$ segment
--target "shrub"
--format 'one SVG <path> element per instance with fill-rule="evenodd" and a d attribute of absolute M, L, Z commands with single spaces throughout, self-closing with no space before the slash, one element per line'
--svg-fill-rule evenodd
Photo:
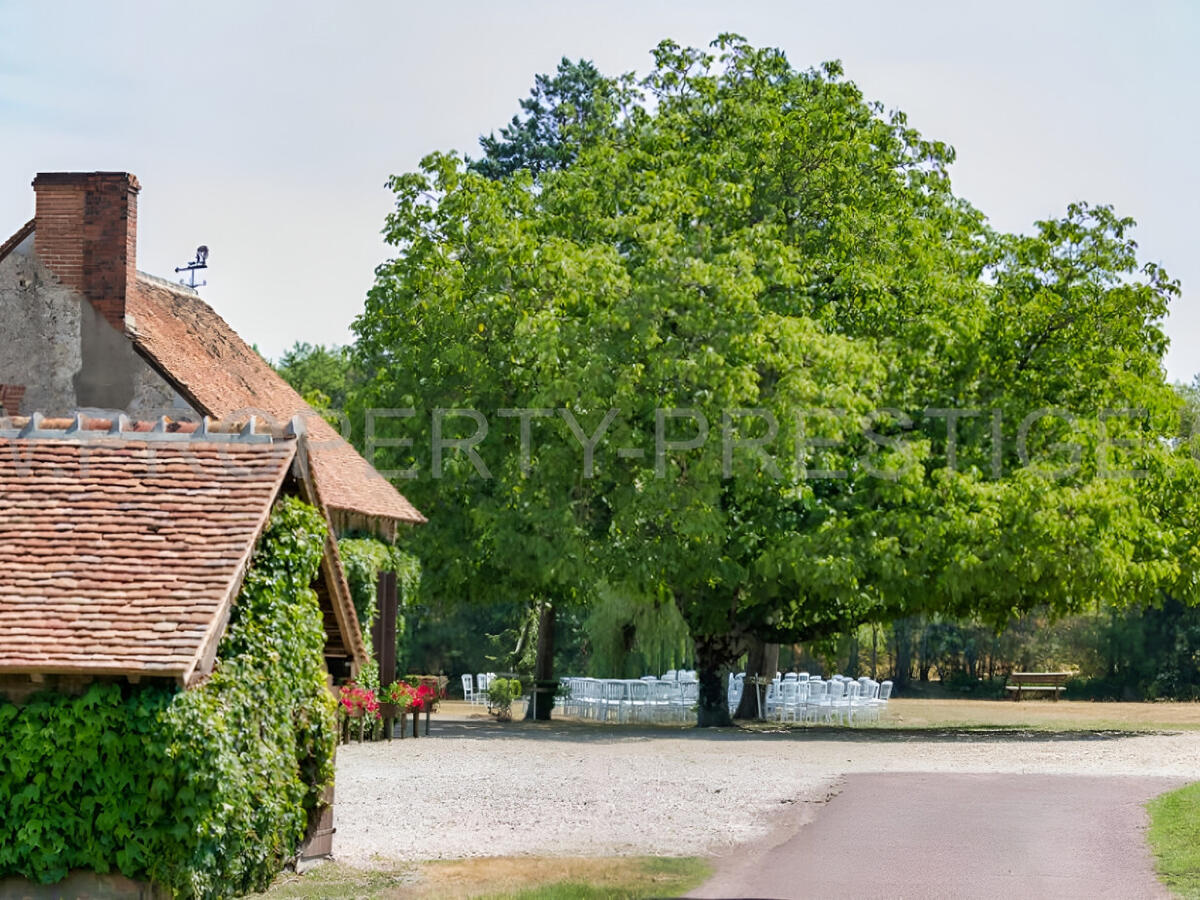
<path fill-rule="evenodd" d="M 502 721 L 511 720 L 511 705 L 513 700 L 521 696 L 523 692 L 520 680 L 515 678 L 496 677 L 489 682 L 487 692 L 489 708 L 496 714 L 498 719 Z"/>
<path fill-rule="evenodd" d="M 192 691 L 158 685 L 92 684 L 82 695 L 42 694 L 21 706 L 0 702 L 0 856 L 0 876 L 16 874 L 48 884 L 62 879 L 71 868 L 83 868 L 157 882 L 184 897 L 223 897 L 265 888 L 297 847 L 332 775 L 336 740 L 334 701 L 325 686 L 323 622 L 312 584 L 322 555 L 325 524 L 319 512 L 289 497 L 277 505 L 242 586 L 211 677 Z"/>
<path fill-rule="evenodd" d="M 1006 679 L 1002 677 L 991 678 L 973 677 L 962 671 L 955 671 L 943 678 L 941 682 L 942 687 L 950 694 L 980 699 L 999 699 L 1005 697 L 1006 693 L 1005 689 Z"/>

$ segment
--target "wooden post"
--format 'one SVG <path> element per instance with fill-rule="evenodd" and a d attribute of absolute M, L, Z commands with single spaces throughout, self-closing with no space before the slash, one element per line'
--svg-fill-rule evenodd
<path fill-rule="evenodd" d="M 379 664 L 379 683 L 384 688 L 395 681 L 397 673 L 396 642 L 398 605 L 397 581 L 395 572 L 381 572 L 379 576 L 377 587 L 377 610 L 375 619 L 372 625 L 372 642 L 375 657 Z"/>

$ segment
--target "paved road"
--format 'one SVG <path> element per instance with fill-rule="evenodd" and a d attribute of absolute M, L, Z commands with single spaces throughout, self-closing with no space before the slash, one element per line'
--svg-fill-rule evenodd
<path fill-rule="evenodd" d="M 834 898 L 1117 898 L 1123 900 L 1169 896 L 1154 877 L 1152 859 L 1145 842 L 1147 819 L 1143 804 L 1148 798 L 1183 783 L 1176 779 L 1039 775 L 864 774 L 848 776 L 842 790 L 816 814 L 815 819 L 744 861 L 730 859 L 691 897 Z"/>

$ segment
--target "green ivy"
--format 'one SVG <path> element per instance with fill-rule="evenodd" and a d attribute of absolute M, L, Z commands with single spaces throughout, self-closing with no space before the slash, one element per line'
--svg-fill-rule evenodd
<path fill-rule="evenodd" d="M 389 571 L 396 572 L 399 603 L 401 610 L 415 598 L 421 576 L 421 565 L 416 557 L 400 548 L 371 537 L 345 537 L 337 542 L 359 622 L 363 628 L 364 642 L 368 648 L 372 647 L 371 628 L 377 613 L 377 586 L 379 573 Z M 401 659 L 404 640 L 404 618 L 397 616 L 397 659 Z"/>
<path fill-rule="evenodd" d="M 221 898 L 265 888 L 298 846 L 326 785 L 332 781 L 336 736 L 334 700 L 325 685 L 323 620 L 312 585 L 321 559 L 325 525 L 317 510 L 287 497 L 277 505 L 242 586 L 211 677 L 194 689 L 109 683 L 92 684 L 82 695 L 43 694 L 22 705 L 0 702 L 0 847 L 0 877 L 17 874 L 46 884 L 61 880 L 70 869 L 81 868 L 157 882 L 183 897 Z"/>

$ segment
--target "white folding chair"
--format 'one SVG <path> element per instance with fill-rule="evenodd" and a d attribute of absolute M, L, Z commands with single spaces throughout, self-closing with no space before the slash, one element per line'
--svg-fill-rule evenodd
<path fill-rule="evenodd" d="M 744 679 L 731 673 L 729 678 L 729 682 L 727 692 L 727 697 L 730 714 L 733 715 L 740 704 L 744 689 Z"/>
<path fill-rule="evenodd" d="M 626 685 L 622 680 L 609 679 L 602 682 L 603 692 L 598 717 L 604 721 L 608 721 L 609 712 L 614 712 L 617 718 L 617 722 L 621 723 L 624 710 L 624 703 L 626 696 Z"/>
<path fill-rule="evenodd" d="M 853 715 L 863 686 L 857 681 L 846 680 L 842 682 L 843 688 L 843 695 L 838 706 L 838 721 L 853 725 Z"/>
<path fill-rule="evenodd" d="M 877 720 L 877 714 L 878 708 L 875 702 L 879 696 L 880 684 L 872 679 L 867 678 L 861 682 L 862 688 L 860 696 L 855 699 L 855 705 L 852 715 L 858 715 L 868 721 Z"/>
<path fill-rule="evenodd" d="M 489 675 L 485 673 L 478 673 L 475 679 L 475 691 L 474 695 L 477 703 L 487 704 L 487 695 L 490 679 Z"/>
<path fill-rule="evenodd" d="M 628 707 L 631 721 L 636 721 L 649 719 L 651 710 L 650 682 L 640 679 L 626 682 L 626 697 L 625 701 Z"/>
<path fill-rule="evenodd" d="M 834 716 L 838 714 L 838 708 L 845 691 L 844 682 L 832 679 L 824 684 L 824 690 L 816 704 L 814 720 L 818 717 L 831 724 Z"/>
<path fill-rule="evenodd" d="M 800 684 L 795 680 L 784 680 L 777 689 L 777 705 L 775 711 L 778 722 L 795 721 L 797 710 L 800 704 Z"/>
<path fill-rule="evenodd" d="M 808 690 L 808 695 L 805 702 L 805 721 L 816 721 L 822 711 L 822 707 L 826 699 L 828 688 L 828 683 L 818 678 L 811 678 L 806 683 Z"/>
<path fill-rule="evenodd" d="M 605 700 L 605 685 L 599 678 L 588 678 L 584 686 L 584 697 L 587 697 L 587 709 L 583 711 L 591 719 L 601 720 L 607 712 Z"/>
<path fill-rule="evenodd" d="M 696 680 L 680 682 L 676 711 L 679 721 L 686 722 L 692 717 L 692 709 L 698 702 L 699 686 Z"/>
<path fill-rule="evenodd" d="M 766 685 L 766 692 L 763 707 L 764 717 L 768 720 L 774 719 L 781 705 L 780 696 L 780 682 L 772 681 Z"/>
<path fill-rule="evenodd" d="M 475 704 L 473 678 L 471 674 L 465 674 L 461 675 L 464 698 L 465 701 L 472 704 Z"/>
<path fill-rule="evenodd" d="M 672 680 L 668 681 L 660 679 L 652 683 L 648 683 L 649 693 L 649 699 L 647 711 L 651 720 L 660 723 L 668 723 L 674 720 L 675 695 L 679 692 L 678 683 Z"/>
<path fill-rule="evenodd" d="M 572 716 L 577 714 L 577 696 L 576 679 L 569 677 L 562 677 L 560 681 L 561 689 L 555 700 L 555 706 L 563 716 Z"/>
<path fill-rule="evenodd" d="M 878 695 L 871 700 L 873 716 L 875 720 L 878 720 L 881 712 L 885 709 L 893 689 L 893 682 L 890 680 L 886 680 L 878 686 Z"/>
<path fill-rule="evenodd" d="M 824 717 L 827 722 L 832 722 L 835 715 L 840 715 L 839 708 L 846 689 L 844 680 L 829 680 L 826 696 L 828 701 L 822 704 L 822 712 Z"/>

